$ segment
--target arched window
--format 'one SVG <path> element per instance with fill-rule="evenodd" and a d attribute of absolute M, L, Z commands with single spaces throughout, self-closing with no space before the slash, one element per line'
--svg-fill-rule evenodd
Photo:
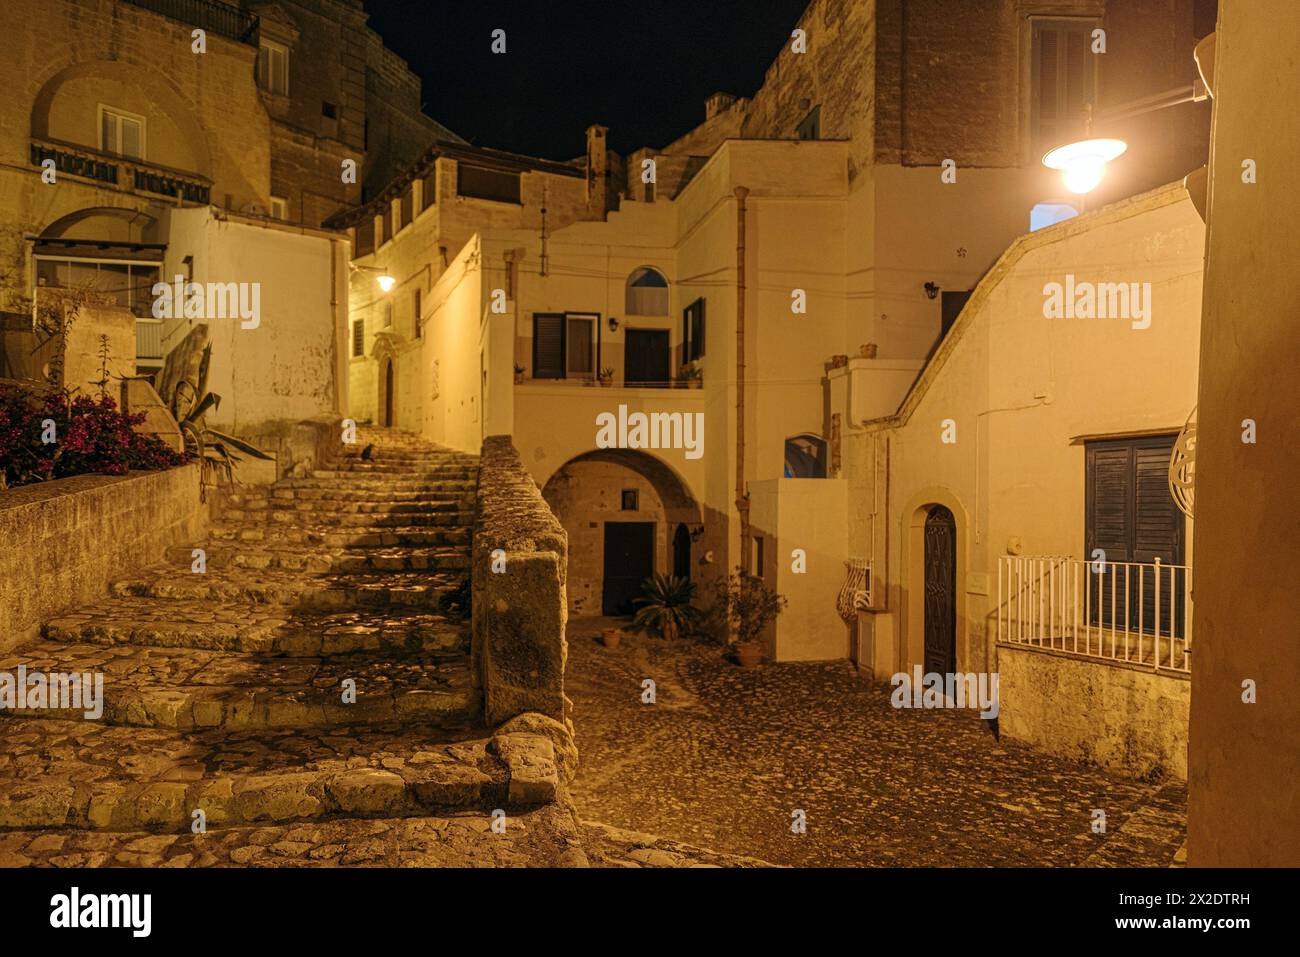
<path fill-rule="evenodd" d="M 626 285 L 625 313 L 629 315 L 650 316 L 665 316 L 669 314 L 668 282 L 662 273 L 651 267 L 639 267 L 629 275 Z"/>
<path fill-rule="evenodd" d="M 806 433 L 787 438 L 785 442 L 784 478 L 827 478 L 827 445 L 824 439 L 814 434 Z"/>

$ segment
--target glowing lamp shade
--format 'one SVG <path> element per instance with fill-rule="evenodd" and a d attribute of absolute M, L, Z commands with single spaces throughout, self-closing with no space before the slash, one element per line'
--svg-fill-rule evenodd
<path fill-rule="evenodd" d="M 1052 150 L 1044 156 L 1042 162 L 1048 168 L 1062 170 L 1065 187 L 1075 194 L 1085 194 L 1096 188 L 1103 178 L 1106 164 L 1123 154 L 1128 147 L 1124 141 L 1116 139 L 1090 139 L 1069 144 Z"/>
<path fill-rule="evenodd" d="M 377 282 L 382 292 L 387 293 L 394 287 L 395 283 L 394 277 L 385 274 L 377 277 Z"/>

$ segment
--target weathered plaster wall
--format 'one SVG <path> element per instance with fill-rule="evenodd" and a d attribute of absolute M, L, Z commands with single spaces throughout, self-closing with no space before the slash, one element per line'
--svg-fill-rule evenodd
<path fill-rule="evenodd" d="M 1053 652 L 1004 644 L 998 647 L 1000 713 L 997 721 L 1000 735 L 1054 754 L 1139 777 L 1167 775 L 1184 782 L 1187 778 L 1187 736 L 1192 684 L 1187 676 L 1176 676 L 1130 665 L 1104 664 Z"/>
<path fill-rule="evenodd" d="M 74 605 L 92 604 L 106 595 L 109 582 L 157 559 L 166 547 L 201 539 L 208 523 L 208 506 L 201 502 L 198 465 L 187 465 L 163 471 L 134 473 L 122 477 L 87 475 L 0 491 L 0 650 L 35 637 L 45 620 Z"/>

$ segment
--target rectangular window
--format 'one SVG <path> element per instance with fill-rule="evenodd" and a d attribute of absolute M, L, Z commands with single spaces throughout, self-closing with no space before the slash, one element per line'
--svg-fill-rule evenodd
<path fill-rule="evenodd" d="M 355 320 L 352 325 L 352 357 L 358 357 L 364 356 L 364 320 Z"/>
<path fill-rule="evenodd" d="M 288 96 L 289 90 L 289 51 L 286 46 L 263 39 L 259 46 L 257 66 L 257 77 L 259 86 L 264 90 L 273 94 Z"/>
<path fill-rule="evenodd" d="M 329 119 L 337 119 L 338 115 L 336 104 L 326 101 L 322 101 L 322 117 Z"/>
<path fill-rule="evenodd" d="M 621 494 L 621 510 L 626 511 L 637 511 L 639 507 L 639 494 L 637 489 L 624 489 Z"/>
<path fill-rule="evenodd" d="M 1184 564 L 1184 520 L 1168 489 L 1168 468 L 1176 435 L 1157 436 L 1089 442 L 1085 448 L 1086 478 L 1085 505 L 1085 561 L 1104 560 L 1107 571 L 1102 577 L 1090 574 L 1092 622 L 1137 630 L 1140 621 L 1148 633 L 1154 625 L 1155 580 L 1152 568 L 1139 571 L 1124 563 L 1151 564 L 1158 558 L 1164 566 Z M 1172 610 L 1176 633 L 1180 626 L 1184 584 L 1181 570 L 1173 584 L 1175 609 L 1170 609 L 1170 572 L 1161 574 L 1161 629 L 1168 629 Z M 1111 592 L 1118 592 L 1112 617 Z M 1139 576 L 1143 587 L 1138 590 Z"/>
<path fill-rule="evenodd" d="M 288 200 L 282 197 L 272 196 L 270 202 L 270 212 L 271 218 L 284 221 L 288 220 Z"/>
<path fill-rule="evenodd" d="M 393 323 L 393 304 L 391 300 L 384 303 L 383 320 L 383 328 L 391 328 Z"/>
<path fill-rule="evenodd" d="M 99 148 L 103 152 L 131 159 L 143 160 L 145 153 L 145 121 L 143 117 L 110 107 L 99 106 L 100 130 Z"/>
<path fill-rule="evenodd" d="M 520 203 L 520 189 L 521 175 L 517 172 L 507 172 L 458 163 L 458 194 L 462 196 L 516 204 Z"/>
<path fill-rule="evenodd" d="M 816 106 L 796 128 L 796 137 L 801 140 L 820 140 L 820 106 Z"/>
<path fill-rule="evenodd" d="M 160 269 L 157 264 L 69 259 L 56 259 L 37 256 L 36 261 L 36 282 L 39 287 L 86 288 L 113 298 L 117 305 L 129 310 L 138 318 L 152 318 L 153 285 L 159 281 Z"/>
<path fill-rule="evenodd" d="M 1096 101 L 1096 56 L 1091 53 L 1091 31 L 1100 24 L 1093 20 L 1068 20 L 1036 19 L 1033 23 L 1033 43 L 1031 67 L 1031 128 L 1035 146 L 1060 145 L 1081 135 L 1085 131 L 1086 107 Z"/>
<path fill-rule="evenodd" d="M 421 317 L 422 295 L 422 290 L 415 288 L 413 296 L 414 338 L 420 338 L 422 334 Z"/>
<path fill-rule="evenodd" d="M 393 214 L 391 204 L 387 204 L 385 209 L 381 217 L 381 235 L 380 244 L 382 245 L 388 242 L 392 239 L 393 231 Z"/>
<path fill-rule="evenodd" d="M 533 379 L 565 379 L 566 364 L 565 360 L 566 318 L 563 314 L 535 314 L 533 322 Z"/>
<path fill-rule="evenodd" d="M 594 320 L 589 317 L 574 318 L 568 316 L 566 334 L 567 374 L 576 378 L 592 378 L 594 374 Z"/>
<path fill-rule="evenodd" d="M 692 302 L 683 312 L 683 353 L 685 363 L 704 357 L 705 300 L 701 297 Z"/>

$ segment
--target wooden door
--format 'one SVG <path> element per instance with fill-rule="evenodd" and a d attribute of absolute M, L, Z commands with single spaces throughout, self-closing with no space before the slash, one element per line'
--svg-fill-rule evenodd
<path fill-rule="evenodd" d="M 670 378 L 670 347 L 668 330 L 628 329 L 626 335 L 624 365 L 624 385 L 668 387 Z"/>
<path fill-rule="evenodd" d="M 654 573 L 654 541 L 655 523 L 635 522 L 606 522 L 604 528 L 604 572 L 602 596 L 602 613 L 606 615 L 631 615 L 637 610 L 632 600 L 642 594 L 642 583 Z"/>

